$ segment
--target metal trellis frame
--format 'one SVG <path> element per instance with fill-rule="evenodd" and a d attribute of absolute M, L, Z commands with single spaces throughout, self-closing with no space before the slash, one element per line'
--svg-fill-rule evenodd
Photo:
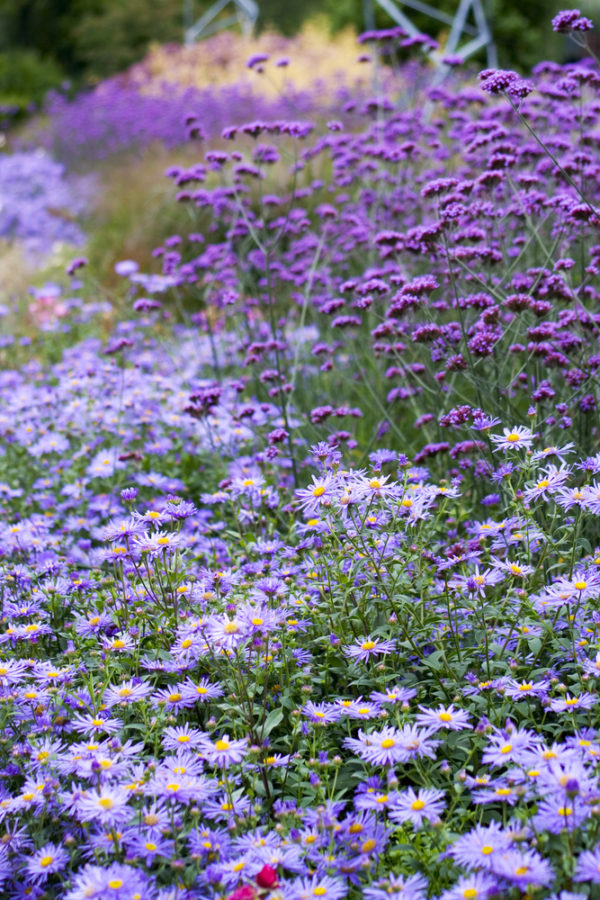
<path fill-rule="evenodd" d="M 486 49 L 488 66 L 494 69 L 497 65 L 497 56 L 492 31 L 481 0 L 459 0 L 458 7 L 454 15 L 442 11 L 422 0 L 364 0 L 365 21 L 367 28 L 374 28 L 374 14 L 373 7 L 375 3 L 387 13 L 389 17 L 413 37 L 420 33 L 404 10 L 411 10 L 421 13 L 442 24 L 449 26 L 450 30 L 444 46 L 431 54 L 432 60 L 442 72 L 449 68 L 443 61 L 444 57 L 458 56 L 465 60 L 482 48 Z M 465 36 L 467 41 L 460 42 Z"/>
<path fill-rule="evenodd" d="M 184 33 L 185 43 L 189 44 L 236 24 L 240 26 L 242 32 L 248 34 L 252 32 L 258 19 L 259 7 L 256 0 L 216 0 L 197 21 L 193 22 L 193 0 L 184 0 Z M 224 16 L 220 14 L 228 10 L 228 15 Z"/>

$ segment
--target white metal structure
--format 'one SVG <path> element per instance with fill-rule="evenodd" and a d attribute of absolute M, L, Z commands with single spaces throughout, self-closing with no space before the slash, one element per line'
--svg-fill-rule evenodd
<path fill-rule="evenodd" d="M 419 31 L 404 10 L 413 10 L 426 15 L 440 23 L 449 26 L 450 30 L 444 46 L 430 56 L 441 70 L 448 69 L 443 62 L 443 57 L 458 56 L 465 60 L 482 48 L 486 48 L 488 66 L 494 69 L 497 65 L 497 56 L 492 34 L 484 9 L 482 0 L 459 0 L 458 7 L 454 15 L 448 14 L 421 0 L 364 0 L 365 20 L 368 28 L 372 28 L 374 24 L 373 4 L 377 4 L 394 21 L 411 36 L 416 36 Z"/>
<path fill-rule="evenodd" d="M 216 0 L 197 21 L 193 23 L 193 0 L 185 0 L 184 6 L 185 32 L 185 43 L 189 44 L 236 24 L 240 26 L 244 33 L 251 33 L 255 26 L 259 15 L 259 7 L 256 0 Z M 220 16 L 225 10 L 228 15 Z"/>

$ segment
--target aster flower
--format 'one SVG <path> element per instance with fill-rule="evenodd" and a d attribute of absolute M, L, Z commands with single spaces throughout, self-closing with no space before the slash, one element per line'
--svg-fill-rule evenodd
<path fill-rule="evenodd" d="M 199 747 L 201 752 L 209 764 L 218 766 L 223 768 L 227 768 L 242 761 L 244 757 L 249 743 L 247 738 L 231 740 L 226 733 L 219 740 L 213 741 L 207 737 L 203 737 Z"/>
<path fill-rule="evenodd" d="M 494 861 L 493 873 L 501 876 L 522 889 L 532 886 L 546 886 L 554 880 L 554 873 L 549 862 L 541 857 L 537 851 L 509 849 L 507 852 Z"/>
<path fill-rule="evenodd" d="M 535 815 L 531 821 L 537 830 L 558 834 L 565 829 L 571 831 L 579 827 L 590 814 L 590 809 L 584 806 L 576 797 L 568 796 L 569 792 L 565 791 L 564 795 L 547 799 L 541 802 Z"/>
<path fill-rule="evenodd" d="M 106 690 L 103 696 L 103 700 L 108 709 L 120 704 L 127 704 L 139 701 L 145 699 L 152 691 L 152 687 L 148 683 L 142 682 L 136 682 L 132 679 L 117 685 L 109 685 Z"/>
<path fill-rule="evenodd" d="M 128 805 L 131 798 L 129 792 L 123 788 L 104 785 L 100 790 L 87 790 L 79 798 L 77 802 L 77 811 L 82 821 L 98 821 L 101 825 L 110 827 L 121 824 L 129 818 L 131 811 Z"/>
<path fill-rule="evenodd" d="M 512 699 L 517 700 L 523 699 L 529 697 L 534 697 L 541 699 L 547 695 L 550 685 L 549 680 L 543 680 L 538 682 L 528 681 L 519 682 L 511 678 L 506 684 L 504 688 L 504 695 Z"/>
<path fill-rule="evenodd" d="M 336 479 L 333 476 L 327 475 L 321 478 L 315 478 L 313 475 L 313 484 L 306 488 L 296 490 L 295 494 L 298 508 L 302 510 L 309 515 L 315 515 L 321 506 L 330 506 L 335 496 Z"/>
<path fill-rule="evenodd" d="M 365 900 L 426 900 L 427 881 L 421 874 L 406 876 L 391 874 L 377 881 L 374 885 L 364 888 L 363 893 Z"/>
<path fill-rule="evenodd" d="M 95 865 L 87 865 L 74 876 L 71 888 L 65 896 L 65 900 L 104 900 L 109 897 L 113 900 L 132 900 L 134 896 L 144 897 L 151 896 L 151 885 L 146 875 L 140 869 L 119 863 L 114 863 L 105 868 Z"/>
<path fill-rule="evenodd" d="M 559 712 L 568 711 L 572 712 L 578 709 L 590 709 L 597 704 L 598 701 L 596 696 L 588 692 L 583 692 L 575 697 L 567 693 L 564 697 L 551 699 L 550 705 L 551 711 Z"/>
<path fill-rule="evenodd" d="M 181 748 L 185 748 L 194 749 L 199 747 L 206 736 L 206 733 L 185 723 L 182 727 L 177 727 L 169 726 L 163 730 L 162 742 L 165 750 L 177 750 Z"/>
<path fill-rule="evenodd" d="M 359 638 L 355 644 L 347 645 L 344 649 L 346 656 L 357 661 L 361 661 L 366 662 L 372 657 L 393 653 L 396 647 L 396 642 L 392 639 L 383 639 L 368 637 L 364 638 Z"/>
<path fill-rule="evenodd" d="M 47 843 L 26 860 L 26 870 L 30 879 L 34 883 L 45 883 L 51 874 L 54 874 L 63 870 L 69 859 L 69 855 L 66 850 L 52 843 Z"/>
<path fill-rule="evenodd" d="M 182 683 L 178 684 L 177 688 L 185 700 L 192 699 L 196 702 L 205 702 L 223 695 L 223 689 L 220 685 L 210 682 L 208 678 L 201 678 L 197 683 L 189 679 Z"/>
<path fill-rule="evenodd" d="M 534 440 L 534 436 L 531 430 L 524 426 L 515 426 L 511 429 L 507 428 L 503 428 L 503 435 L 490 435 L 490 440 L 496 445 L 494 450 L 506 450 L 516 448 L 522 448 L 529 449 Z"/>
<path fill-rule="evenodd" d="M 423 706 L 419 706 L 420 713 L 416 716 L 416 725 L 431 730 L 435 730 L 446 729 L 456 731 L 469 727 L 469 718 L 468 713 L 464 710 L 454 709 L 452 704 L 448 707 L 441 706 L 437 709 L 430 709 Z"/>
<path fill-rule="evenodd" d="M 372 732 L 368 734 L 360 730 L 358 739 L 346 739 L 344 745 L 354 752 L 367 762 L 373 765 L 390 766 L 400 762 L 405 762 L 410 757 L 396 727 L 387 726 L 380 732 Z"/>
<path fill-rule="evenodd" d="M 408 688 L 401 685 L 386 688 L 385 692 L 374 691 L 370 696 L 372 700 L 378 703 L 387 703 L 389 704 L 406 703 L 417 695 L 417 690 L 413 688 Z"/>
<path fill-rule="evenodd" d="M 595 884 L 600 884 L 600 845 L 593 850 L 583 851 L 578 858 L 574 876 L 573 877 L 574 881 Z"/>
<path fill-rule="evenodd" d="M 447 852 L 455 861 L 459 865 L 469 869 L 490 869 L 495 858 L 509 848 L 513 842 L 513 835 L 505 831 L 496 823 L 492 822 L 489 826 L 478 825 L 470 832 L 459 837 L 450 847 Z"/>
<path fill-rule="evenodd" d="M 510 731 L 498 731 L 489 737 L 489 743 L 482 756 L 482 763 L 496 766 L 505 764 L 509 762 L 518 762 L 522 755 L 534 745 L 536 738 L 533 732 L 526 730 L 514 729 Z"/>
<path fill-rule="evenodd" d="M 334 704 L 320 703 L 316 704 L 310 701 L 303 706 L 302 711 L 303 715 L 307 717 L 312 721 L 316 723 L 327 724 L 337 721 L 342 713 L 339 707 Z"/>
<path fill-rule="evenodd" d="M 392 821 L 398 823 L 410 822 L 417 828 L 421 827 L 424 822 L 433 822 L 438 821 L 445 805 L 443 800 L 444 792 L 436 789 L 419 789 L 417 793 L 411 787 L 409 789 L 396 795 L 389 812 L 389 816 Z"/>
<path fill-rule="evenodd" d="M 458 882 L 453 887 L 446 890 L 440 895 L 439 900 L 485 900 L 490 896 L 497 894 L 497 880 L 492 877 L 488 873 L 476 872 L 460 878 Z"/>
<path fill-rule="evenodd" d="M 315 898 L 323 898 L 323 900 L 340 900 L 345 897 L 348 891 L 347 885 L 340 879 L 334 878 L 327 875 L 313 875 L 315 876 L 298 879 L 291 884 L 289 892 L 292 900 L 315 900 Z"/>

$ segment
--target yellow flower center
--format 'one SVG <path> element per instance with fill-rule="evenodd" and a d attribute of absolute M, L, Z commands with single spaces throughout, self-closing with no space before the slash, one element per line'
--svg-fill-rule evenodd
<path fill-rule="evenodd" d="M 317 498 L 322 496 L 325 492 L 325 488 L 323 486 L 319 485 L 314 488 L 312 494 L 313 492 L 313 496 Z"/>
<path fill-rule="evenodd" d="M 228 749 L 230 745 L 229 741 L 223 740 L 218 740 L 215 744 L 214 746 L 217 751 L 224 751 Z"/>
<path fill-rule="evenodd" d="M 368 651 L 374 649 L 376 645 L 375 641 L 370 640 L 363 642 L 361 645 L 361 649 L 364 650 Z"/>
<path fill-rule="evenodd" d="M 391 748 L 396 745 L 395 744 L 395 740 L 392 738 L 386 738 L 381 742 L 381 746 L 383 749 L 387 749 Z"/>
<path fill-rule="evenodd" d="M 123 884 L 123 880 L 116 878 L 118 879 L 112 879 L 112 880 L 108 882 L 108 887 L 114 890 L 117 890 L 121 888 Z"/>
<path fill-rule="evenodd" d="M 425 802 L 424 801 L 420 799 L 415 799 L 411 805 L 411 809 L 415 810 L 413 811 L 418 811 L 422 810 L 425 806 Z"/>
<path fill-rule="evenodd" d="M 441 712 L 440 712 L 438 717 L 440 721 L 444 722 L 448 722 L 452 721 L 452 717 L 453 718 L 451 714 L 445 711 Z"/>
<path fill-rule="evenodd" d="M 44 868 L 48 867 L 53 861 L 54 857 L 50 855 L 46 855 L 39 860 L 39 865 Z"/>
<path fill-rule="evenodd" d="M 519 441 L 520 440 L 520 436 L 517 432 L 513 432 L 509 434 L 508 434 L 506 438 L 507 441 L 511 443 L 515 443 Z"/>
<path fill-rule="evenodd" d="M 492 853 L 494 849 L 492 845 L 487 844 L 487 845 L 482 846 L 481 851 L 481 852 L 484 856 L 488 856 Z"/>

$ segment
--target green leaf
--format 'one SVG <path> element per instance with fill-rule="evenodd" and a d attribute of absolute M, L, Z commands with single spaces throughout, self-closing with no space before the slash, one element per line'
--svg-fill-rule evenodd
<path fill-rule="evenodd" d="M 267 716 L 265 722 L 263 732 L 263 736 L 268 736 L 272 730 L 278 726 L 283 719 L 284 713 L 282 708 L 275 708 Z"/>

